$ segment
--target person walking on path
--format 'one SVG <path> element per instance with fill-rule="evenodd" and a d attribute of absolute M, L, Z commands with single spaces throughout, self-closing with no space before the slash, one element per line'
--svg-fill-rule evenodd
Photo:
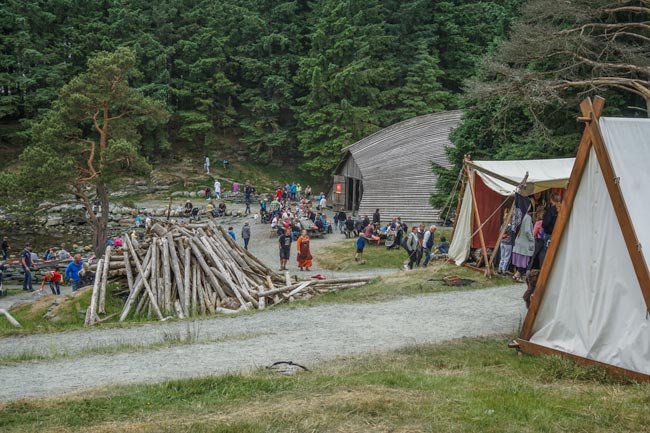
<path fill-rule="evenodd" d="M 247 251 L 248 249 L 248 245 L 250 240 L 251 234 L 251 230 L 250 226 L 248 222 L 245 222 L 243 227 L 242 228 L 241 235 L 244 243 L 244 247 Z"/>
<path fill-rule="evenodd" d="M 431 259 L 432 251 L 434 245 L 435 233 L 437 229 L 436 225 L 432 225 L 428 231 L 424 235 L 423 242 L 423 246 L 425 255 L 425 259 L 423 265 L 426 268 Z"/>
<path fill-rule="evenodd" d="M 308 272 L 312 266 L 312 256 L 310 252 L 310 239 L 308 235 L 306 230 L 302 230 L 300 237 L 298 237 L 297 242 L 297 249 L 298 253 L 297 256 L 298 266 L 302 272 L 304 267 Z"/>
<path fill-rule="evenodd" d="M 65 273 L 65 277 L 71 282 L 72 288 L 72 292 L 76 292 L 79 288 L 79 283 L 80 277 L 78 272 L 82 270 L 84 261 L 81 258 L 81 254 L 76 254 L 72 262 L 70 262 L 66 268 Z"/>
<path fill-rule="evenodd" d="M 207 173 L 205 174 L 210 174 L 210 160 L 208 156 L 206 154 L 204 161 L 204 171 Z"/>
<path fill-rule="evenodd" d="M 215 179 L 214 186 L 214 192 L 216 200 L 221 198 L 221 182 L 220 184 L 219 180 Z"/>
<path fill-rule="evenodd" d="M 287 270 L 286 265 L 290 257 L 290 253 L 292 240 L 292 237 L 290 229 L 286 229 L 284 233 L 279 237 L 280 264 L 280 271 Z"/>
<path fill-rule="evenodd" d="M 42 293 L 45 283 L 48 282 L 53 295 L 60 295 L 60 285 L 63 279 L 63 275 L 55 271 L 46 272 L 41 285 L 40 290 Z"/>
<path fill-rule="evenodd" d="M 32 252 L 31 254 L 32 247 L 31 243 L 26 243 L 24 249 L 21 253 L 21 265 L 25 274 L 22 289 L 30 292 L 34 291 L 32 283 L 32 270 L 35 270 L 32 259 Z"/>
<path fill-rule="evenodd" d="M 425 234 L 425 224 L 421 223 L 419 226 L 417 233 L 418 239 L 417 253 L 416 262 L 416 267 L 420 267 L 422 257 L 424 254 L 424 247 L 423 242 Z"/>
<path fill-rule="evenodd" d="M 409 259 L 408 266 L 409 269 L 413 269 L 413 265 L 414 265 L 417 259 L 418 247 L 419 243 L 418 234 L 418 228 L 414 226 L 406 241 L 406 247 Z"/>
<path fill-rule="evenodd" d="M 363 233 L 359 233 L 358 235 L 357 244 L 356 242 L 357 249 L 355 255 L 355 261 L 363 263 L 363 252 L 366 242 L 365 238 L 363 237 Z"/>
<path fill-rule="evenodd" d="M 7 261 L 8 255 L 9 246 L 8 242 L 8 238 L 5 236 L 3 239 L 1 247 L 2 251 L 2 261 L 5 262 Z"/>

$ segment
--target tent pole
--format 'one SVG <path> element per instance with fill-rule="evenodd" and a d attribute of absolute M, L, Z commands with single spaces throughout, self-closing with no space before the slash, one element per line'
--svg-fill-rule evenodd
<path fill-rule="evenodd" d="M 496 252 L 498 251 L 503 236 L 507 228 L 507 225 L 511 223 L 512 217 L 512 213 L 514 209 L 515 205 L 514 200 L 509 212 L 507 221 L 503 221 L 503 226 L 500 231 L 500 233 L 492 253 L 490 257 L 489 264 L 491 269 L 493 266 L 494 260 L 496 256 Z"/>
<path fill-rule="evenodd" d="M 492 253 L 490 259 L 490 268 L 494 267 L 493 266 L 495 256 L 496 258 L 496 253 L 499 248 L 503 236 L 507 228 L 507 225 L 511 223 L 512 218 L 512 214 L 514 210 L 515 206 L 515 202 L 513 199 L 513 203 L 510 209 L 507 221 L 504 221 L 503 225 L 500 231 L 500 233 Z M 529 174 L 527 171 L 524 177 L 517 187 L 518 188 L 525 187 Z"/>
<path fill-rule="evenodd" d="M 453 239 L 455 232 L 458 220 L 458 216 L 460 212 L 461 206 L 465 191 L 467 180 L 466 172 L 465 167 L 465 163 L 462 170 L 463 174 L 460 191 L 455 214 L 453 227 L 450 239 Z M 464 157 L 468 158 L 468 154 Z"/>
<path fill-rule="evenodd" d="M 474 214 L 476 223 L 479 228 L 479 237 L 481 244 L 482 249 L 482 253 L 486 268 L 485 275 L 489 278 L 491 278 L 490 264 L 488 259 L 486 246 L 482 228 L 482 226 L 477 204 L 475 192 L 474 180 L 470 176 L 469 167 L 466 166 L 466 173 L 468 180 L 472 197 Z"/>

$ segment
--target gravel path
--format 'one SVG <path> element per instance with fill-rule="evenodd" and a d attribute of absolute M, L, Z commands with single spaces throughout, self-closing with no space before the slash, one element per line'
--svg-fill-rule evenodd
<path fill-rule="evenodd" d="M 45 351 L 73 353 L 91 348 L 129 344 L 152 344 L 165 340 L 166 336 L 186 333 L 189 329 L 201 339 L 220 340 L 216 342 L 110 354 L 98 354 L 38 362 L 25 362 L 13 365 L 0 366 L 0 401 L 52 395 L 83 390 L 100 386 L 149 382 L 250 370 L 280 360 L 291 360 L 305 365 L 343 355 L 389 350 L 411 344 L 439 342 L 456 338 L 516 332 L 525 313 L 521 297 L 522 285 L 517 285 L 483 290 L 443 293 L 406 298 L 383 303 L 326 305 L 306 308 L 271 310 L 262 314 L 188 322 L 178 322 L 121 329 L 103 329 L 4 339 L 0 340 L 0 355 Z"/>

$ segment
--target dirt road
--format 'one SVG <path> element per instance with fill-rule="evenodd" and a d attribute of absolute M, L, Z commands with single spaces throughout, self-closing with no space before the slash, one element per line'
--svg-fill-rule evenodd
<path fill-rule="evenodd" d="M 2 339 L 0 343 L 0 356 L 23 353 L 54 352 L 59 351 L 73 356 L 67 358 L 0 366 L 0 401 L 73 392 L 106 385 L 139 383 L 244 371 L 267 365 L 279 360 L 289 360 L 310 366 L 315 362 L 351 354 L 389 350 L 407 345 L 438 342 L 461 337 L 514 333 L 525 315 L 521 295 L 522 285 L 481 290 L 434 294 L 401 299 L 378 304 L 343 304 L 291 309 L 270 310 L 264 313 L 237 317 L 161 324 L 120 329 L 95 330 Z M 80 353 L 92 348 L 133 344 L 154 344 L 189 332 L 199 339 L 208 339 L 212 342 L 137 351 L 84 355 Z"/>

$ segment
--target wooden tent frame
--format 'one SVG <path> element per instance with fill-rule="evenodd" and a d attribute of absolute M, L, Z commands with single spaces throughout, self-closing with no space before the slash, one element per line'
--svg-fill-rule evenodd
<path fill-rule="evenodd" d="M 647 311 L 650 311 L 650 274 L 636 234 L 609 155 L 598 122 L 604 106 L 605 99 L 597 96 L 592 103 L 590 98 L 584 99 L 580 105 L 581 115 L 577 120 L 586 124 L 579 146 L 574 167 L 571 174 L 563 206 L 559 212 L 552 239 L 543 264 L 531 304 L 521 329 L 521 336 L 517 340 L 519 350 L 532 355 L 556 355 L 571 359 L 578 363 L 603 367 L 615 375 L 638 381 L 650 382 L 650 375 L 648 375 L 536 344 L 529 341 L 532 335 L 532 330 L 538 313 L 560 244 L 570 217 L 574 202 L 592 147 L 597 157 L 615 213 L 645 301 Z"/>
<path fill-rule="evenodd" d="M 491 255 L 488 256 L 483 230 L 483 226 L 478 209 L 478 204 L 475 192 L 475 176 L 472 175 L 472 169 L 484 172 L 495 178 L 507 183 L 519 189 L 525 186 L 529 175 L 527 171 L 521 183 L 512 182 L 512 180 L 499 174 L 482 168 L 473 163 L 469 154 L 464 155 L 463 171 L 463 177 L 455 216 L 459 215 L 465 191 L 466 185 L 469 185 L 472 199 L 472 212 L 473 218 L 478 229 L 474 233 L 478 232 L 482 250 L 482 256 L 485 269 L 465 264 L 465 266 L 483 273 L 487 278 L 491 278 L 494 274 L 493 270 L 495 257 L 500 245 L 501 240 L 506 228 L 505 226 L 510 223 L 514 206 L 514 202 L 509 213 L 508 221 L 501 230 L 496 244 L 492 251 Z M 451 238 L 455 235 L 457 220 L 455 217 Z"/>

